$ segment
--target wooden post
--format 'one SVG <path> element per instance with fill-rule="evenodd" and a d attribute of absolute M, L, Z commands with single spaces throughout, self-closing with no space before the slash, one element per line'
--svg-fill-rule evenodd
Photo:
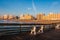
<path fill-rule="evenodd" d="M 40 34 L 38 33 L 43 33 L 43 30 L 44 26 L 42 24 L 41 26 L 37 33 Z"/>
<path fill-rule="evenodd" d="M 32 26 L 34 27 L 31 29 L 31 34 L 36 35 L 36 26 Z"/>

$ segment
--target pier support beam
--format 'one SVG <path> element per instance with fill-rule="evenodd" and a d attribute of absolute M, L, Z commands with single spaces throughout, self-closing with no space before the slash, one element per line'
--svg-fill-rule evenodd
<path fill-rule="evenodd" d="M 32 26 L 34 27 L 31 29 L 31 34 L 36 35 L 36 26 Z"/>
<path fill-rule="evenodd" d="M 41 25 L 41 26 L 37 33 L 40 34 L 38 33 L 43 33 L 44 25 Z"/>
<path fill-rule="evenodd" d="M 55 27 L 55 29 L 60 29 L 60 24 L 57 24 Z"/>

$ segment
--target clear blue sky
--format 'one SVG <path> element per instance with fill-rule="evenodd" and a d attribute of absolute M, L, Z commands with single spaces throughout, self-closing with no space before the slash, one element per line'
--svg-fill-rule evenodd
<path fill-rule="evenodd" d="M 0 0 L 0 15 L 8 14 L 17 15 L 28 13 L 30 13 L 32 15 L 39 13 L 39 12 L 42 13 L 48 14 L 50 12 L 60 12 L 60 0 Z"/>

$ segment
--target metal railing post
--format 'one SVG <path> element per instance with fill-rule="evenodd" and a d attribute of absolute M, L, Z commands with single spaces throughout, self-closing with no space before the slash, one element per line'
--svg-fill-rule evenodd
<path fill-rule="evenodd" d="M 21 32 L 21 24 L 20 26 L 20 34 Z"/>

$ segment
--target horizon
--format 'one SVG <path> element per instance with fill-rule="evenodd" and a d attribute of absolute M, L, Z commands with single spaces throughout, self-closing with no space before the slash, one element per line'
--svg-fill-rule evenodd
<path fill-rule="evenodd" d="M 0 0 L 0 15 L 8 14 L 15 15 L 25 14 L 28 13 L 34 16 L 35 15 L 38 13 L 43 13 L 47 15 L 48 14 L 51 12 L 56 13 L 60 13 L 60 0 Z"/>

